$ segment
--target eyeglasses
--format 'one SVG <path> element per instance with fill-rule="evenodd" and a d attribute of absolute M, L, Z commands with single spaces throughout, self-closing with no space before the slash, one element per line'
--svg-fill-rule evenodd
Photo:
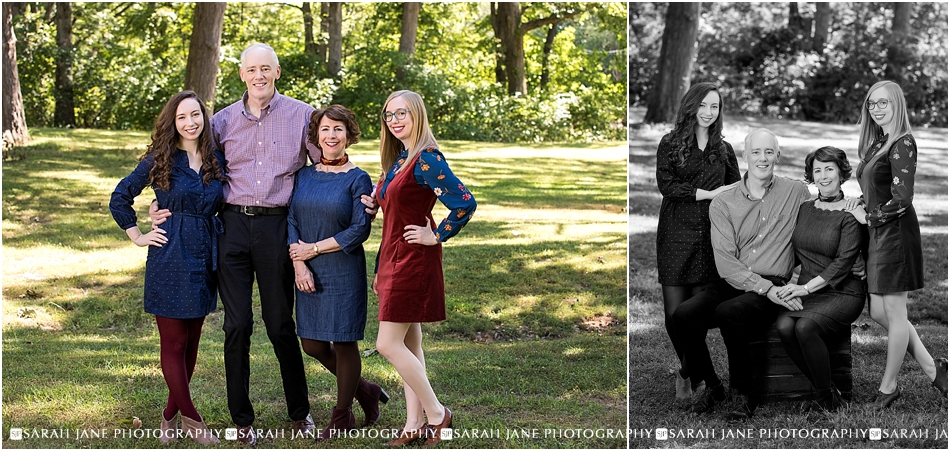
<path fill-rule="evenodd" d="M 382 114 L 382 116 L 385 122 L 392 122 L 394 118 L 397 120 L 404 120 L 409 112 L 409 110 L 405 108 L 400 108 L 393 112 L 389 112 L 387 111 Z"/>
<path fill-rule="evenodd" d="M 873 110 L 875 106 L 879 109 L 883 109 L 887 107 L 889 102 L 885 99 L 880 100 L 876 102 L 872 101 L 867 101 L 866 106 L 867 110 Z"/>

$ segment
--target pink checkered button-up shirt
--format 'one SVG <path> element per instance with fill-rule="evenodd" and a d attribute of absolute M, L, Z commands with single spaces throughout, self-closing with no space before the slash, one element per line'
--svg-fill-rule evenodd
<path fill-rule="evenodd" d="M 255 117 L 244 107 L 249 95 L 245 92 L 243 98 L 216 113 L 211 121 L 215 141 L 225 156 L 230 182 L 224 186 L 224 199 L 226 203 L 245 206 L 274 207 L 288 206 L 292 194 L 296 170 L 306 165 L 308 153 L 312 161 L 318 161 L 322 151 L 307 142 L 307 132 L 311 114 L 315 109 L 304 102 L 276 93 L 270 103 L 262 109 L 260 118 Z"/>

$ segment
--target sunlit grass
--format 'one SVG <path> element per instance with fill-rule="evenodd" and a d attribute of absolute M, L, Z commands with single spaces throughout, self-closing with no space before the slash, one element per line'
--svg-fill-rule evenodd
<path fill-rule="evenodd" d="M 454 411 L 465 428 L 624 428 L 626 424 L 625 336 L 626 332 L 626 148 L 619 143 L 572 145 L 521 145 L 448 141 L 440 143 L 453 169 L 480 201 L 472 223 L 444 247 L 448 321 L 424 326 L 428 372 L 441 400 Z M 34 144 L 24 150 L 28 159 L 3 164 L 3 432 L 6 439 L 10 427 L 51 428 L 124 427 L 134 415 L 154 429 L 167 392 L 161 373 L 154 317 L 141 311 L 146 249 L 133 246 L 111 218 L 107 203 L 115 184 L 132 170 L 148 141 L 148 132 L 33 129 Z M 231 427 L 224 389 L 222 305 L 206 318 L 192 391 L 197 407 L 212 428 Z M 251 353 L 251 393 L 260 429 L 289 427 L 277 365 L 255 302 L 255 325 Z M 363 359 L 363 376 L 384 385 L 394 398 L 386 407 L 380 428 L 401 428 L 405 409 L 400 377 L 386 360 L 375 354 Z M 444 447 L 623 447 L 626 439 L 507 439 L 457 440 Z M 322 428 L 335 401 L 335 381 L 314 359 L 305 356 L 313 415 Z M 133 448 L 158 446 L 157 440 L 111 439 L 3 441 L 3 447 L 86 447 Z M 349 151 L 353 161 L 376 179 L 378 172 L 378 142 L 362 142 Z M 375 296 L 371 294 L 365 339 L 360 350 L 372 349 L 378 327 Z M 366 247 L 370 274 L 379 242 L 381 221 L 377 220 Z M 141 229 L 148 228 L 146 204 L 155 196 L 147 189 L 135 203 Z M 326 444 L 332 447 L 381 447 L 381 440 L 361 439 Z M 303 443 L 279 439 L 263 443 L 266 448 L 300 447 Z M 446 211 L 438 204 L 432 214 L 440 219 Z"/>

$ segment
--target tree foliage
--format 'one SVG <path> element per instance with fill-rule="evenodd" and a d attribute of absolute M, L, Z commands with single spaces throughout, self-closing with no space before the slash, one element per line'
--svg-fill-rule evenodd
<path fill-rule="evenodd" d="M 894 3 L 832 3 L 830 14 L 831 28 L 822 52 L 816 51 L 810 31 L 789 25 L 789 3 L 704 3 L 696 63 L 691 78 L 692 82 L 711 81 L 720 84 L 726 111 L 768 116 L 842 123 L 857 123 L 860 104 L 869 87 L 881 79 L 893 78 L 904 90 L 913 125 L 946 127 L 948 102 L 947 3 L 915 3 L 910 19 L 911 33 L 903 39 L 892 31 Z M 630 4 L 630 101 L 632 105 L 644 105 L 654 89 L 651 75 L 656 69 L 666 4 Z M 799 13 L 806 24 L 814 23 L 816 4 L 801 3 Z M 902 51 L 895 52 L 894 43 L 902 45 Z"/>
<path fill-rule="evenodd" d="M 283 72 L 276 89 L 313 105 L 340 103 L 354 110 L 368 139 L 379 134 L 381 104 L 392 90 L 409 89 L 420 92 L 427 101 L 431 123 L 440 139 L 510 140 L 527 141 L 619 139 L 625 137 L 626 5 L 621 3 L 584 3 L 584 12 L 561 24 L 549 57 L 549 79 L 546 90 L 540 90 L 542 53 L 546 30 L 540 29 L 525 34 L 526 74 L 530 92 L 509 99 L 503 86 L 494 80 L 495 48 L 487 3 L 423 3 L 419 15 L 415 52 L 410 62 L 399 50 L 402 5 L 398 3 L 344 3 L 342 13 L 342 65 L 339 75 L 332 78 L 320 56 L 307 51 L 301 7 L 285 3 L 230 3 L 225 12 L 215 106 L 216 110 L 240 99 L 246 88 L 238 75 L 240 52 L 252 42 L 266 42 L 276 49 Z M 116 129 L 149 129 L 168 96 L 182 89 L 195 8 L 193 3 L 73 3 L 74 60 L 73 70 L 77 126 Z M 45 18 L 43 8 L 33 3 L 13 19 L 28 124 L 45 127 L 53 124 L 56 41 L 54 25 Z M 558 5 L 532 4 L 532 11 L 553 10 Z M 405 67 L 404 80 L 397 81 L 396 68 Z"/>

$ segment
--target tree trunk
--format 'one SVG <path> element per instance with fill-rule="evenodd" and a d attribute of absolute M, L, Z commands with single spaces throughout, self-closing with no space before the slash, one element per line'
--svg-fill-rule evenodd
<path fill-rule="evenodd" d="M 546 90 L 547 84 L 549 80 L 549 61 L 550 53 L 552 52 L 554 40 L 559 30 L 559 22 L 551 25 L 550 29 L 548 30 L 545 42 L 543 48 L 542 65 L 542 69 L 540 83 L 540 87 L 542 91 Z"/>
<path fill-rule="evenodd" d="M 334 77 L 338 75 L 341 69 L 342 61 L 342 3 L 335 3 L 329 3 L 327 20 L 328 24 L 328 51 L 327 66 L 329 74 Z"/>
<path fill-rule="evenodd" d="M 30 142 L 30 137 L 26 122 L 18 75 L 16 56 L 16 38 L 13 31 L 12 25 L 13 9 L 17 6 L 7 2 L 2 2 L 3 17 L 2 96 L 2 127 L 3 147 L 24 145 Z"/>
<path fill-rule="evenodd" d="M 516 2 L 499 2 L 497 6 L 499 38 L 504 56 L 505 75 L 508 82 L 508 95 L 527 94 L 523 42 L 523 35 L 520 31 L 521 19 L 521 12 L 520 5 Z"/>
<path fill-rule="evenodd" d="M 414 54 L 418 28 L 419 15 L 421 7 L 421 3 L 417 2 L 404 2 L 403 5 L 401 31 L 399 48 L 399 52 L 407 56 L 406 60 L 408 64 Z M 405 76 L 405 68 L 401 65 L 396 68 L 396 76 L 397 80 L 402 81 Z"/>
<path fill-rule="evenodd" d="M 197 94 L 209 107 L 213 112 L 213 106 L 216 87 L 216 79 L 219 67 L 219 59 L 224 14 L 226 6 L 225 2 L 197 2 L 195 9 L 192 35 L 190 41 L 188 59 L 185 74 L 185 89 L 194 90 Z"/>
<path fill-rule="evenodd" d="M 65 2 L 57 2 L 55 17 L 57 47 L 55 77 L 55 105 L 53 122 L 55 126 L 66 127 L 76 127 L 74 100 L 72 67 L 73 57 L 72 11 L 71 3 Z"/>
<path fill-rule="evenodd" d="M 522 11 L 518 2 L 501 2 L 496 4 L 496 9 L 493 18 L 493 27 L 496 33 L 496 37 L 500 42 L 504 57 L 505 77 L 508 83 L 508 95 L 527 94 L 527 86 L 525 68 L 524 35 L 534 29 L 551 25 L 555 26 L 560 22 L 571 18 L 582 11 L 578 7 L 571 12 L 558 12 L 546 17 L 532 20 L 522 23 Z"/>
<path fill-rule="evenodd" d="M 894 14 L 891 31 L 892 35 L 887 45 L 887 65 L 885 69 L 885 77 L 903 86 L 907 81 L 905 75 L 907 67 L 913 63 L 913 55 L 909 48 L 910 44 L 910 24 L 914 6 L 913 3 L 897 2 L 893 4 Z"/>
<path fill-rule="evenodd" d="M 910 22 L 914 7 L 913 3 L 905 2 L 894 2 L 894 18 L 892 24 L 892 33 L 903 37 L 908 35 L 910 30 Z"/>
<path fill-rule="evenodd" d="M 674 119 L 675 109 L 681 98 L 690 86 L 690 76 L 697 50 L 697 42 L 700 12 L 700 3 L 670 3 L 667 10 L 656 79 L 654 84 L 655 88 L 652 94 L 644 120 L 648 123 L 670 122 Z"/>
<path fill-rule="evenodd" d="M 403 11 L 399 51 L 409 56 L 414 55 L 418 26 L 419 17 L 421 6 L 421 2 L 405 2 L 403 5 Z"/>
<path fill-rule="evenodd" d="M 814 23 L 814 35 L 812 43 L 812 47 L 814 51 L 821 55 L 827 42 L 832 17 L 831 4 L 826 2 L 817 2 Z"/>
<path fill-rule="evenodd" d="M 797 2 L 789 2 L 789 9 L 788 28 L 797 32 L 800 33 L 803 31 L 803 20 L 799 12 Z"/>
<path fill-rule="evenodd" d="M 492 1 L 490 4 L 490 20 L 495 38 L 495 70 L 496 82 L 502 84 L 507 84 L 504 66 L 504 53 L 500 44 L 500 35 L 501 37 L 499 16 L 496 9 L 497 3 Z"/>
<path fill-rule="evenodd" d="M 329 3 L 323 2 L 320 5 L 320 32 L 319 39 L 317 39 L 317 54 L 319 59 L 325 66 L 327 63 L 328 45 L 327 47 L 328 25 Z"/>
<path fill-rule="evenodd" d="M 303 16 L 304 32 L 305 45 L 304 52 L 309 55 L 318 55 L 318 49 L 314 40 L 313 29 L 313 19 L 311 7 L 311 2 L 303 2 L 301 8 Z"/>

